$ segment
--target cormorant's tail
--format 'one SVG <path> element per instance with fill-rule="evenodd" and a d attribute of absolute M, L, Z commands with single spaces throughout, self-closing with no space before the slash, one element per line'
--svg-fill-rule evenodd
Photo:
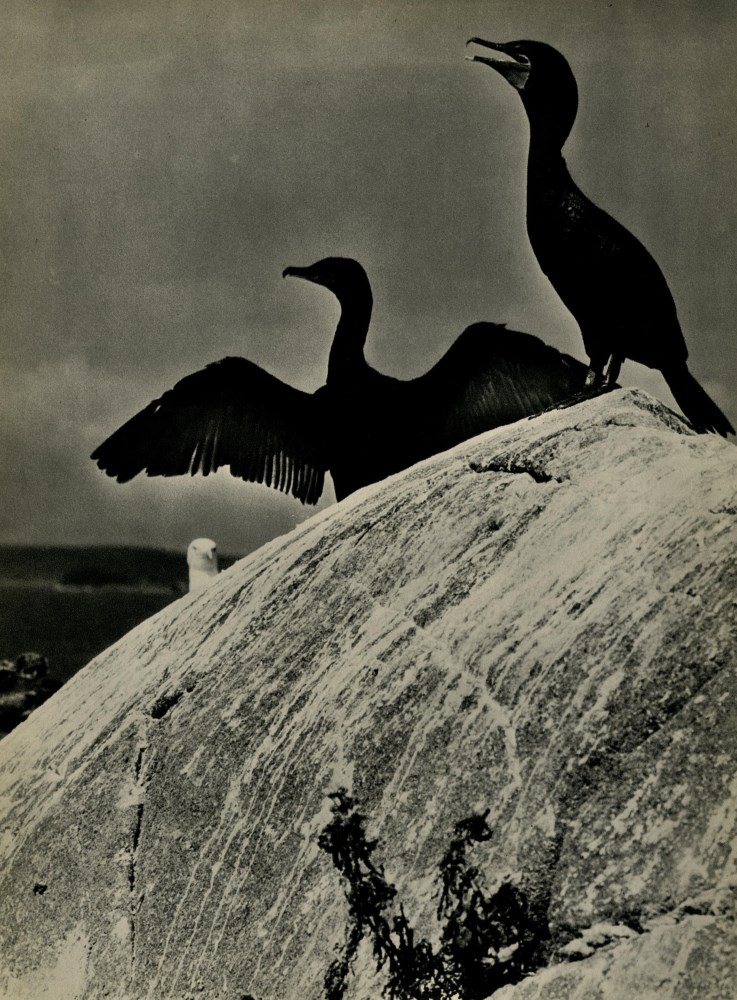
<path fill-rule="evenodd" d="M 684 365 L 662 371 L 672 393 L 683 412 L 698 432 L 714 432 L 726 437 L 728 433 L 736 434 L 734 428 L 726 417 Z"/>

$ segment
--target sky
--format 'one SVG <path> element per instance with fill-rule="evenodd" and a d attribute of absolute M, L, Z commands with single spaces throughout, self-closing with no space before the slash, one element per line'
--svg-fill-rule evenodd
<path fill-rule="evenodd" d="M 387 374 L 410 379 L 430 367 L 468 324 L 481 320 L 507 322 L 585 360 L 578 327 L 541 273 L 528 243 L 524 221 L 527 120 L 516 92 L 488 68 L 465 61 L 468 37 L 543 39 L 565 52 L 579 83 L 579 115 L 564 151 L 572 176 L 587 195 L 634 232 L 657 258 L 676 300 L 694 374 L 736 425 L 737 289 L 736 8 L 732 0 L 525 0 L 377 0 L 367 3 L 242 0 L 4 0 L 0 17 L 0 331 L 0 543 L 153 545 L 183 550 L 194 536 L 214 537 L 222 551 L 243 554 L 309 516 L 315 508 L 223 472 L 207 478 L 137 479 L 123 486 L 107 478 L 87 457 L 119 425 L 181 377 L 227 355 L 242 355 L 304 391 L 321 386 L 339 308 L 326 289 L 280 278 L 283 269 L 333 255 L 355 256 L 366 268 L 374 290 L 374 312 L 366 350 L 368 362 Z M 619 381 L 646 389 L 673 405 L 661 375 L 629 362 Z M 335 501 L 329 485 L 319 507 Z"/>

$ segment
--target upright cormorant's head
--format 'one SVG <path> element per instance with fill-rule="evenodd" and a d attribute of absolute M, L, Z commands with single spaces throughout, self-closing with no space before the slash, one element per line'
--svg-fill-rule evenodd
<path fill-rule="evenodd" d="M 501 55 L 497 57 L 474 55 L 471 60 L 491 66 L 517 90 L 528 114 L 534 139 L 543 138 L 562 147 L 572 127 L 577 112 L 578 94 L 575 78 L 565 57 L 556 49 L 545 43 L 527 40 L 518 40 L 505 43 L 490 42 L 474 36 L 467 44 L 476 43 Z"/>
<path fill-rule="evenodd" d="M 283 277 L 294 276 L 319 284 L 327 288 L 335 294 L 342 303 L 345 299 L 361 296 L 370 295 L 370 285 L 366 274 L 362 266 L 356 261 L 350 258 L 336 257 L 327 257 L 307 267 L 287 267 L 283 272 Z"/>

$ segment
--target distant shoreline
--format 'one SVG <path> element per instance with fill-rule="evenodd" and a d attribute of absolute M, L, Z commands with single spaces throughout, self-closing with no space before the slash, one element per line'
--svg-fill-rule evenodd
<path fill-rule="evenodd" d="M 78 593 L 113 592 L 155 594 L 168 594 L 179 595 L 185 592 L 186 588 L 182 589 L 175 585 L 143 583 L 137 584 L 114 583 L 90 584 L 66 584 L 53 579 L 12 577 L 0 578 L 0 588 L 49 589 L 60 592 L 71 593 Z"/>

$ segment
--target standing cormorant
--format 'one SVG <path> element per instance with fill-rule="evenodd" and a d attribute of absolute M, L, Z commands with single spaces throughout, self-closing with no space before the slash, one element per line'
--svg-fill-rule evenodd
<path fill-rule="evenodd" d="M 367 364 L 363 352 L 372 310 L 371 287 L 362 266 L 350 258 L 329 257 L 305 268 L 289 267 L 283 273 L 325 286 L 339 299 L 341 313 L 330 352 L 326 384 L 311 394 L 288 385 L 248 360 L 230 356 L 186 377 L 130 419 L 91 454 L 102 470 L 122 483 L 141 473 L 164 476 L 207 473 L 227 465 L 233 475 L 290 493 L 304 503 L 316 503 L 322 491 L 325 471 L 330 471 L 338 499 L 488 429 L 527 417 L 570 396 L 583 379 L 585 366 L 530 336 L 487 322 L 469 326 L 431 370 L 414 380 L 403 381 L 381 374 Z"/>
<path fill-rule="evenodd" d="M 697 430 L 733 434 L 735 429 L 686 368 L 688 354 L 670 290 L 656 261 L 629 231 L 585 197 L 572 180 L 561 152 L 575 120 L 578 102 L 577 85 L 569 65 L 561 53 L 546 43 L 522 40 L 499 44 L 474 37 L 471 41 L 500 53 L 503 59 L 475 55 L 472 60 L 490 65 L 518 91 L 530 123 L 527 187 L 527 227 L 530 241 L 540 266 L 579 325 L 590 364 L 584 385 L 589 392 L 613 385 L 625 357 L 661 371 L 681 409 Z"/>

